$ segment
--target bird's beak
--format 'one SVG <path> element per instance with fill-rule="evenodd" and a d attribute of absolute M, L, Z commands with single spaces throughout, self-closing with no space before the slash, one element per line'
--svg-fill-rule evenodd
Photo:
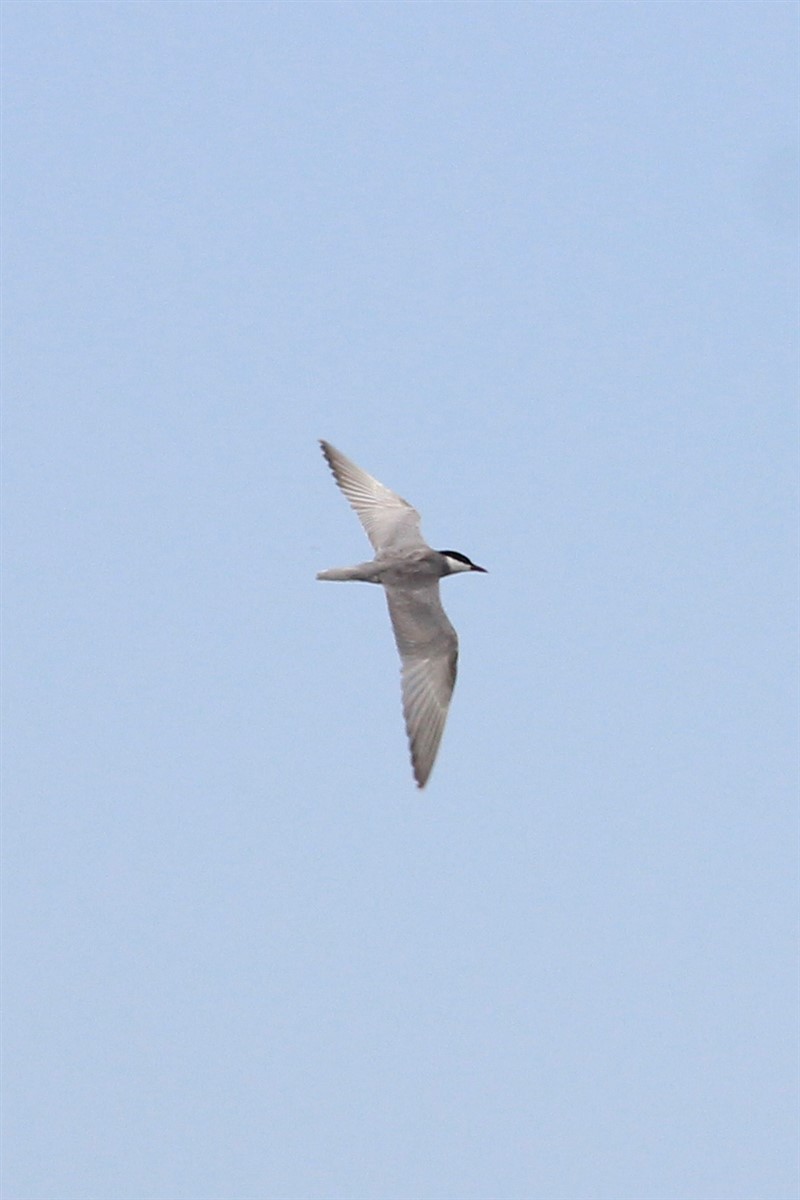
<path fill-rule="evenodd" d="M 482 573 L 488 573 L 486 569 L 476 565 L 477 564 L 472 564 L 471 567 L 472 570 Z"/>

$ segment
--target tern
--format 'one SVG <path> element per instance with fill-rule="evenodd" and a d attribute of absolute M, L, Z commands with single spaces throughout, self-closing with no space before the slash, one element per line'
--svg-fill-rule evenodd
<path fill-rule="evenodd" d="M 406 501 L 356 465 L 324 439 L 319 443 L 337 484 L 359 518 L 375 551 L 375 559 L 350 567 L 320 571 L 315 578 L 328 581 L 361 581 L 383 585 L 402 666 L 403 710 L 416 786 L 423 788 L 429 778 L 441 740 L 456 679 L 459 639 L 440 602 L 439 579 L 454 574 L 486 571 L 457 550 L 434 551 L 421 536 L 419 513 Z"/>

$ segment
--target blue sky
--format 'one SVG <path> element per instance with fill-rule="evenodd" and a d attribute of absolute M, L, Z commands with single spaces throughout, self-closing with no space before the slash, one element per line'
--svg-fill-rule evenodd
<path fill-rule="evenodd" d="M 796 1016 L 797 8 L 793 3 L 674 4 L 4 4 L 5 482 L 5 1196 L 17 1200 L 789 1200 L 796 1196 Z M 395 646 L 377 589 L 317 584 L 316 570 L 366 558 L 369 547 L 318 453 L 323 436 L 419 507 L 430 542 L 467 553 L 491 573 L 445 581 L 444 602 L 461 638 L 460 676 L 441 753 L 427 790 L 414 789 L 404 744 Z"/>

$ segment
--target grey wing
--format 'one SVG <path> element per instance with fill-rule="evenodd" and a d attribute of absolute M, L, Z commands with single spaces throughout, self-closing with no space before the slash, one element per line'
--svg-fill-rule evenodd
<path fill-rule="evenodd" d="M 440 601 L 438 580 L 425 588 L 405 589 L 385 586 L 388 605 L 396 641 L 402 664 L 402 690 L 404 715 L 415 779 L 420 788 L 424 787 L 432 770 L 442 736 L 457 675 L 458 642 L 456 632 L 446 615 Z"/>
<path fill-rule="evenodd" d="M 420 530 L 420 515 L 409 503 L 373 478 L 326 441 L 320 440 L 320 446 L 338 485 L 358 516 L 376 552 L 392 547 L 425 545 Z"/>

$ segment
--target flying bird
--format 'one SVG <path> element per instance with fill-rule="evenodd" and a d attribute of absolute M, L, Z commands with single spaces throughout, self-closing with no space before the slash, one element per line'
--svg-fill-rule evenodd
<path fill-rule="evenodd" d="M 320 440 L 321 449 L 339 487 L 358 516 L 375 551 L 375 559 L 352 567 L 328 569 L 317 574 L 318 581 L 361 581 L 383 585 L 401 663 L 403 709 L 415 781 L 423 789 L 432 770 L 442 736 L 457 673 L 458 637 L 441 604 L 438 581 L 445 576 L 465 572 L 487 572 L 461 553 L 452 550 L 436 551 L 425 542 L 420 529 L 420 515 L 408 502 L 373 478 L 326 441 Z"/>

